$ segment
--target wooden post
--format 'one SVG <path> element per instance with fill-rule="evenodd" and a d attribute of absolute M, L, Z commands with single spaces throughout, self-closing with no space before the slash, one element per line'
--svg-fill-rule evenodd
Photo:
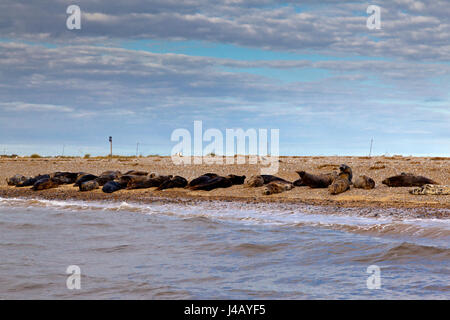
<path fill-rule="evenodd" d="M 112 160 L 112 136 L 109 136 L 110 148 L 110 160 Z"/>

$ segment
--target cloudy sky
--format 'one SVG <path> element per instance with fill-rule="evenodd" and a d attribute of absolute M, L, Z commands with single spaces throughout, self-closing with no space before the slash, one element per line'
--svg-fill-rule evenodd
<path fill-rule="evenodd" d="M 141 154 L 169 154 L 176 143 L 170 140 L 171 133 L 179 127 L 193 131 L 193 120 L 202 120 L 204 130 L 211 128 L 280 129 L 280 155 L 367 155 L 373 137 L 373 154 L 434 155 L 450 156 L 450 6 L 447 0 L 394 0 L 390 1 L 286 0 L 127 0 L 119 3 L 105 0 L 43 0 L 39 1 L 1 0 L 0 5 L 0 153 L 57 155 L 62 153 L 76 155 L 104 155 L 109 153 L 108 136 L 113 136 L 116 154 L 135 154 L 137 142 Z M 81 8 L 81 30 L 68 30 L 66 8 L 73 3 Z M 368 5 L 381 6 L 381 29 L 369 30 L 366 25 Z"/>

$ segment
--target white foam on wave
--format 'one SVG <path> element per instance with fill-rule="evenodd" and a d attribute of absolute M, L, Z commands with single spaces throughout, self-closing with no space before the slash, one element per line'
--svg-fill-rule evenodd
<path fill-rule="evenodd" d="M 387 216 L 371 217 L 352 214 L 358 212 L 358 209 L 351 210 L 347 208 L 333 213 L 327 212 L 328 208 L 324 207 L 301 205 L 284 207 L 276 204 L 253 204 L 219 201 L 191 203 L 177 203 L 157 201 L 147 204 L 128 202 L 61 200 L 29 199 L 17 198 L 0 198 L 0 207 L 44 207 L 59 210 L 79 211 L 86 210 L 116 212 L 133 212 L 152 215 L 156 214 L 186 218 L 205 217 L 214 221 L 238 222 L 245 224 L 254 224 L 288 226 L 302 225 L 324 227 L 352 232 L 363 233 L 395 235 L 397 234 L 429 238 L 450 239 L 450 219 L 399 219 L 395 216 Z"/>

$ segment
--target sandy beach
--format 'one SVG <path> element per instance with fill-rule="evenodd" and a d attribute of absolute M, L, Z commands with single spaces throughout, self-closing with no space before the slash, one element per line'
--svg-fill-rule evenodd
<path fill-rule="evenodd" d="M 241 165 L 174 165 L 170 157 L 153 156 L 144 158 L 115 158 L 111 160 L 103 158 L 82 159 L 78 158 L 22 158 L 12 159 L 4 158 L 0 159 L 0 197 L 35 197 L 45 199 L 110 200 L 120 201 L 151 202 L 156 198 L 170 201 L 215 200 L 257 202 L 301 203 L 305 204 L 350 207 L 423 208 L 422 213 L 434 216 L 448 216 L 448 210 L 438 210 L 450 208 L 450 195 L 411 195 L 408 191 L 412 188 L 391 188 L 380 183 L 384 178 L 405 172 L 426 176 L 442 184 L 450 184 L 450 158 L 442 158 L 404 157 L 400 156 L 386 157 L 280 157 L 278 176 L 291 181 L 298 179 L 296 171 L 303 170 L 313 173 L 324 173 L 337 170 L 341 162 L 351 166 L 355 177 L 362 174 L 372 177 L 377 184 L 374 190 L 352 189 L 340 195 L 330 195 L 326 189 L 312 189 L 308 187 L 297 187 L 284 193 L 267 196 L 262 194 L 263 188 L 245 188 L 241 185 L 209 191 L 193 191 L 179 188 L 157 191 L 153 188 L 136 190 L 121 190 L 112 194 L 106 194 L 99 190 L 88 192 L 79 192 L 77 188 L 67 185 L 54 189 L 39 191 L 33 191 L 28 188 L 17 188 L 7 186 L 5 179 L 15 174 L 30 176 L 58 171 L 82 171 L 95 174 L 108 170 L 141 170 L 163 174 L 180 175 L 189 180 L 208 172 L 213 172 L 221 175 L 234 174 L 250 176 L 260 173 L 260 165 L 245 164 Z"/>

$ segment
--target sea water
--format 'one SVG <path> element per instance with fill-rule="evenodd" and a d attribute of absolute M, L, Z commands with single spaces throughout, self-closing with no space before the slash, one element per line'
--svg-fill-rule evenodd
<path fill-rule="evenodd" d="M 156 200 L 152 203 L 57 201 L 33 199 L 0 199 L 0 299 L 450 299 L 450 219 L 409 218 L 407 210 L 371 209 L 369 213 L 361 214 L 364 209 L 344 209 L 302 205 L 254 204 L 223 202 L 174 203 Z M 71 265 L 79 269 L 78 287 L 70 287 Z"/>

